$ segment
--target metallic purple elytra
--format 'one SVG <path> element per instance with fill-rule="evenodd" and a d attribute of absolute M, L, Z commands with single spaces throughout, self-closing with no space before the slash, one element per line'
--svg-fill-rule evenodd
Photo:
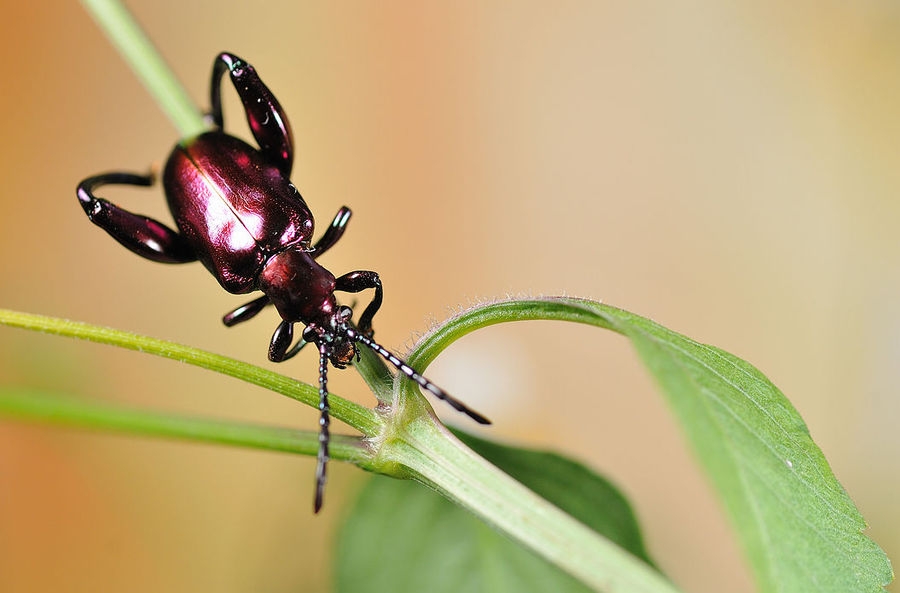
<path fill-rule="evenodd" d="M 293 161 L 293 140 L 288 120 L 276 98 L 260 79 L 252 66 L 233 54 L 221 53 L 214 62 L 211 85 L 211 118 L 215 129 L 178 143 L 170 154 L 163 175 L 163 185 L 177 231 L 147 216 L 137 215 L 93 194 L 102 185 L 117 184 L 151 186 L 153 176 L 115 172 L 87 178 L 77 187 L 77 196 L 89 219 L 127 248 L 150 260 L 167 263 L 185 263 L 199 260 L 229 293 L 244 294 L 259 290 L 264 294 L 224 315 L 223 321 L 228 327 L 252 318 L 269 305 L 274 305 L 282 320 L 272 336 L 267 357 L 277 363 L 295 356 L 306 343 L 315 343 L 319 351 L 320 433 L 314 508 L 317 513 L 322 505 L 329 442 L 328 363 L 343 369 L 357 356 L 358 343 L 372 349 L 413 381 L 483 425 L 490 422 L 414 371 L 409 365 L 372 340 L 372 319 L 382 303 L 383 287 L 376 271 L 355 271 L 336 277 L 315 261 L 340 239 L 351 216 L 350 208 L 342 207 L 318 242 L 311 244 L 315 224 L 311 211 L 289 178 Z M 220 93 L 221 79 L 227 71 L 242 102 L 248 122 L 259 149 L 224 132 Z M 353 310 L 336 302 L 335 291 L 355 293 L 372 288 L 375 294 L 354 327 L 350 322 Z M 306 327 L 294 344 L 293 327 L 298 321 Z"/>

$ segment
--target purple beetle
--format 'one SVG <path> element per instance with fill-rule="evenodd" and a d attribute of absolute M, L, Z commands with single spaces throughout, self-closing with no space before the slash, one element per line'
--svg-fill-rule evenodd
<path fill-rule="evenodd" d="M 371 339 L 373 318 L 382 303 L 383 289 L 376 271 L 355 271 L 336 277 L 315 261 L 340 239 L 351 216 L 350 208 L 342 207 L 322 237 L 311 246 L 314 222 L 310 209 L 289 179 L 293 161 L 293 140 L 288 121 L 278 101 L 249 64 L 231 53 L 221 53 L 214 62 L 210 94 L 214 129 L 176 144 L 166 164 L 162 177 L 168 204 L 177 226 L 177 231 L 151 218 L 135 214 L 94 195 L 95 188 L 109 184 L 151 186 L 154 177 L 129 173 L 108 173 L 84 179 L 77 188 L 77 196 L 88 218 L 128 249 L 150 260 L 167 263 L 184 263 L 200 260 L 228 293 L 243 294 L 259 290 L 264 294 L 224 315 L 223 321 L 228 327 L 252 318 L 268 305 L 274 305 L 282 319 L 272 337 L 268 351 L 269 360 L 280 362 L 295 356 L 306 343 L 316 343 L 319 353 L 320 432 L 314 510 L 321 509 L 328 457 L 329 421 L 327 362 L 344 369 L 358 353 L 358 343 L 371 348 L 416 383 L 483 425 L 490 422 L 414 371 L 410 366 Z M 243 104 L 250 128 L 259 150 L 224 132 L 219 83 L 227 70 Z M 375 294 L 354 327 L 351 323 L 352 309 L 337 304 L 334 291 L 356 293 L 372 288 Z M 294 323 L 306 325 L 299 339 L 292 347 Z"/>

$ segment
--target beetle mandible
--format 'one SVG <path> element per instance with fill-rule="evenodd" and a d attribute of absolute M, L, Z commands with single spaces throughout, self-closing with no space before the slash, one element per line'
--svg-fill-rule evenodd
<path fill-rule="evenodd" d="M 274 331 L 268 350 L 269 359 L 276 362 L 288 360 L 310 342 L 319 349 L 320 426 L 314 507 L 316 513 L 322 506 L 329 441 L 329 409 L 327 385 L 327 364 L 344 369 L 358 353 L 358 343 L 370 348 L 425 389 L 483 425 L 490 422 L 412 369 L 407 363 L 372 340 L 372 321 L 383 300 L 382 284 L 376 271 L 355 271 L 336 277 L 315 261 L 341 238 L 352 213 L 346 205 L 340 209 L 323 235 L 311 245 L 314 223 L 312 213 L 289 177 L 293 161 L 293 139 L 287 118 L 279 103 L 250 64 L 231 53 L 223 52 L 214 61 L 210 91 L 212 130 L 179 142 L 171 152 L 163 173 L 163 186 L 177 231 L 152 218 L 135 214 L 93 194 L 102 185 L 116 184 L 150 186 L 155 181 L 152 175 L 115 172 L 89 177 L 79 184 L 76 195 L 89 219 L 130 250 L 150 260 L 167 263 L 185 263 L 199 260 L 229 293 L 242 294 L 260 290 L 264 294 L 226 314 L 222 321 L 228 327 L 251 319 L 269 305 L 274 305 L 282 320 Z M 251 131 L 260 149 L 224 132 L 220 92 L 221 80 L 227 71 L 242 102 Z M 337 304 L 334 291 L 355 293 L 374 288 L 374 295 L 354 327 L 351 308 Z M 293 346 L 293 325 L 300 321 L 306 328 Z"/>

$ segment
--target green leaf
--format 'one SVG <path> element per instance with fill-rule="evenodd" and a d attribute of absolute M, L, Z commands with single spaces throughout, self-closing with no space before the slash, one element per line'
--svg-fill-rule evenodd
<path fill-rule="evenodd" d="M 545 499 L 647 563 L 654 566 L 645 548 L 635 515 L 624 495 L 611 483 L 582 464 L 552 452 L 538 451 L 508 446 L 476 437 L 454 429 L 456 436 L 477 453 Z"/>
<path fill-rule="evenodd" d="M 472 515 L 434 492 L 412 482 L 376 477 L 368 482 L 339 535 L 336 563 L 337 591 L 347 593 L 367 590 L 399 593 L 481 591 L 495 593 L 528 591 L 581 592 L 592 590 L 535 554 L 494 531 Z M 624 497 L 608 482 L 584 466 L 556 454 L 514 448 L 457 433 L 462 440 L 475 451 L 560 508 L 650 564 L 633 512 Z"/>
<path fill-rule="evenodd" d="M 839 484 L 796 409 L 778 389 L 752 365 L 718 348 L 703 345 L 637 316 L 618 310 L 608 317 L 613 326 L 631 339 L 642 359 L 655 376 L 687 432 L 694 449 L 718 489 L 736 527 L 754 569 L 761 590 L 784 593 L 802 591 L 842 593 L 880 591 L 892 580 L 892 571 L 884 551 L 860 532 L 867 526 L 850 498 Z"/>
<path fill-rule="evenodd" d="M 762 592 L 868 593 L 878 592 L 893 579 L 890 563 L 882 550 L 862 533 L 866 523 L 834 475 L 797 411 L 780 391 L 752 365 L 724 351 L 694 341 L 642 317 L 611 306 L 580 299 L 550 298 L 498 302 L 468 311 L 450 320 L 420 342 L 409 357 L 410 365 L 422 370 L 443 348 L 468 332 L 497 323 L 522 320 L 553 319 L 589 324 L 610 329 L 628 337 L 647 367 L 658 381 L 729 514 Z"/>

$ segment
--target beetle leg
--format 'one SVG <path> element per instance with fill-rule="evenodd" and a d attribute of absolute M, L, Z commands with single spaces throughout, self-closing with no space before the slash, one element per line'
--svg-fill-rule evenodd
<path fill-rule="evenodd" d="M 329 227 L 320 239 L 314 244 L 312 254 L 315 259 L 329 249 L 341 238 L 352 215 L 352 212 L 349 207 L 343 206 L 338 211 Z"/>
<path fill-rule="evenodd" d="M 126 173 L 109 173 L 84 179 L 77 188 L 77 196 L 85 212 L 91 221 L 102 228 L 120 243 L 135 253 L 153 261 L 168 263 L 184 263 L 194 261 L 198 258 L 187 240 L 174 230 L 154 219 L 125 210 L 106 200 L 95 196 L 92 192 L 99 186 L 110 184 L 118 184 L 144 186 L 151 186 L 154 180 L 152 175 L 141 175 Z"/>
<path fill-rule="evenodd" d="M 243 104 L 250 129 L 262 152 L 270 163 L 275 164 L 287 178 L 291 173 L 293 159 L 293 146 L 291 130 L 286 115 L 276 98 L 258 76 L 253 66 L 233 54 L 223 52 L 216 57 L 213 67 L 210 92 L 211 104 L 211 117 L 215 125 L 220 129 L 224 126 L 221 103 L 221 80 L 226 70 L 230 73 L 231 80 Z"/>
<path fill-rule="evenodd" d="M 282 321 L 273 334 L 270 344 L 268 354 L 269 360 L 276 362 L 283 362 L 295 356 L 308 342 L 301 337 L 297 344 L 290 348 L 293 337 L 293 322 Z"/>
<path fill-rule="evenodd" d="M 269 297 L 264 295 L 238 307 L 223 316 L 223 324 L 230 327 L 248 320 L 255 316 L 267 306 L 271 304 Z"/>
<path fill-rule="evenodd" d="M 335 290 L 353 293 L 374 287 L 375 293 L 373 298 L 360 317 L 357 326 L 362 333 L 369 335 L 373 334 L 372 321 L 374 316 L 382 304 L 383 296 L 383 290 L 381 281 L 377 273 L 372 271 L 354 271 L 337 278 L 335 282 Z"/>

